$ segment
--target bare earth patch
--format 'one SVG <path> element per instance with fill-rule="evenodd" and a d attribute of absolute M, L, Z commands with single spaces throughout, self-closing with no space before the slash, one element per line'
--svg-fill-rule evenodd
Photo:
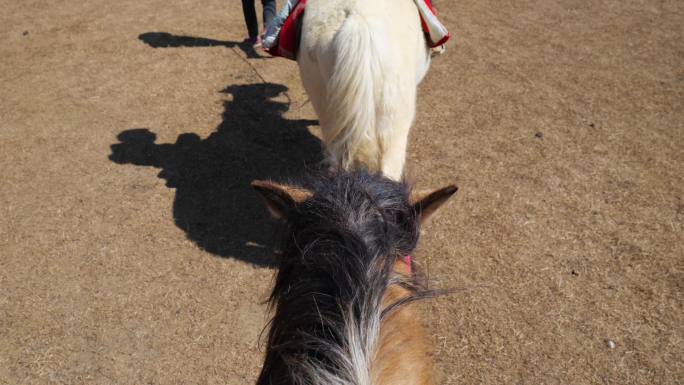
<path fill-rule="evenodd" d="M 223 1 L 93 1 L 83 2 L 29 0 L 3 3 L 0 23 L 0 384 L 254 383 L 263 356 L 257 339 L 267 319 L 264 303 L 273 275 L 272 241 L 277 227 L 247 183 L 253 178 L 294 178 L 321 159 L 316 122 L 293 62 L 265 57 L 238 43 L 245 35 L 239 3 Z M 420 188 L 457 182 L 460 193 L 425 229 L 416 260 L 429 271 L 434 286 L 470 289 L 423 305 L 434 340 L 437 366 L 443 384 L 679 384 L 684 376 L 684 5 L 681 1 L 522 0 L 518 1 L 437 1 L 441 17 L 456 36 L 444 56 L 437 58 L 420 89 L 418 111 L 409 151 L 408 174 Z"/>

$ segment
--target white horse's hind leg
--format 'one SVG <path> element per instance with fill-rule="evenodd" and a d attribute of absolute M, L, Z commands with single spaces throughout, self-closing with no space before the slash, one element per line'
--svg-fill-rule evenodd
<path fill-rule="evenodd" d="M 330 149 L 327 145 L 331 140 L 330 135 L 331 131 L 329 128 L 331 124 L 331 119 L 327 111 L 327 87 L 328 87 L 326 79 L 330 78 L 333 66 L 332 57 L 318 53 L 317 58 L 313 55 L 318 52 L 312 52 L 311 54 L 301 55 L 298 59 L 301 80 L 308 97 L 318 118 L 321 130 L 322 140 L 326 145 L 324 149 L 326 158 L 327 165 L 333 168 L 339 167 L 339 160 L 334 154 L 330 153 Z"/>
<path fill-rule="evenodd" d="M 399 181 L 402 178 L 408 140 L 408 133 L 410 125 L 406 125 L 406 128 L 397 133 L 392 139 L 392 142 L 390 147 L 383 157 L 382 171 L 384 175 L 391 179 Z"/>
<path fill-rule="evenodd" d="M 378 137 L 381 144 L 381 167 L 383 174 L 394 180 L 400 180 L 403 174 L 410 129 L 415 117 L 417 85 L 426 73 L 429 66 L 429 57 L 427 49 L 420 35 L 411 45 L 406 43 L 403 50 L 394 49 L 384 55 L 388 57 L 392 56 L 389 63 L 403 63 L 399 66 L 386 65 L 385 72 L 388 80 L 382 84 L 383 90 L 377 113 Z M 405 42 L 411 41 L 407 36 Z"/>
<path fill-rule="evenodd" d="M 405 103 L 398 105 L 396 110 L 391 113 L 384 115 L 379 122 L 379 132 L 382 145 L 382 173 L 393 180 L 402 180 L 410 129 L 415 115 L 415 101 L 413 100 L 409 103 Z M 408 94 L 403 96 L 416 95 L 414 90 L 405 90 Z"/>

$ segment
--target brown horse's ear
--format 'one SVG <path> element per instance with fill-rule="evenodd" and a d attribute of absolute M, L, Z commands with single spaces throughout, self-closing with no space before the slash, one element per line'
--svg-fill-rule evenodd
<path fill-rule="evenodd" d="M 448 185 L 448 186 L 435 190 L 415 191 L 410 194 L 410 201 L 421 222 L 423 222 L 428 218 L 459 189 L 454 185 Z"/>
<path fill-rule="evenodd" d="M 302 188 L 280 184 L 273 182 L 261 180 L 255 180 L 251 182 L 251 186 L 263 196 L 266 202 L 268 209 L 275 218 L 286 219 L 288 212 L 298 204 L 303 202 L 312 196 L 311 192 Z"/>

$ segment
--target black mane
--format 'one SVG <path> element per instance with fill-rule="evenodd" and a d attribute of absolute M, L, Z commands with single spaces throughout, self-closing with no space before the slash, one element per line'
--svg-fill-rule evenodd
<path fill-rule="evenodd" d="M 276 309 L 268 336 L 267 357 L 257 384 L 292 384 L 295 377 L 302 378 L 301 373 L 295 373 L 298 363 L 314 361 L 320 365 L 334 369 L 336 356 L 330 351 L 344 344 L 345 332 L 350 316 L 356 325 L 364 325 L 373 314 L 379 317 L 382 298 L 387 287 L 394 282 L 413 289 L 416 294 L 420 291 L 415 277 L 393 277 L 392 271 L 395 261 L 414 252 L 419 234 L 419 223 L 417 215 L 409 201 L 410 188 L 405 184 L 365 172 L 338 172 L 311 180 L 304 186 L 314 193 L 311 198 L 298 205 L 287 214 L 288 227 L 281 246 L 282 254 L 274 287 L 270 297 L 270 305 Z"/>

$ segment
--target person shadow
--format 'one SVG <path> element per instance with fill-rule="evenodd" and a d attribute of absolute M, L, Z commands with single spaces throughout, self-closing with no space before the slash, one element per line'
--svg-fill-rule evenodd
<path fill-rule="evenodd" d="M 245 41 L 241 42 L 218 40 L 207 38 L 178 35 L 174 35 L 166 32 L 147 32 L 139 35 L 138 39 L 153 48 L 191 47 L 208 47 L 221 46 L 231 48 L 236 47 L 243 51 L 248 58 L 257 59 L 267 59 L 271 56 L 262 56 L 258 54 L 253 45 Z"/>
<path fill-rule="evenodd" d="M 117 136 L 119 142 L 111 145 L 110 160 L 116 163 L 159 168 L 158 177 L 164 179 L 168 187 L 177 189 L 173 204 L 173 217 L 176 225 L 203 250 L 222 257 L 233 257 L 261 266 L 275 266 L 273 243 L 281 225 L 271 218 L 261 198 L 249 185 L 253 179 L 271 179 L 279 181 L 295 180 L 307 173 L 323 171 L 323 151 L 321 141 L 309 132 L 308 127 L 319 123 L 315 120 L 289 120 L 282 117 L 289 107 L 288 103 L 274 100 L 288 90 L 287 86 L 271 83 L 228 86 L 220 92 L 232 95 L 232 99 L 224 102 L 223 121 L 205 140 L 193 132 L 180 134 L 175 143 L 156 143 L 156 135 L 147 128 L 134 128 L 123 131 Z"/>

